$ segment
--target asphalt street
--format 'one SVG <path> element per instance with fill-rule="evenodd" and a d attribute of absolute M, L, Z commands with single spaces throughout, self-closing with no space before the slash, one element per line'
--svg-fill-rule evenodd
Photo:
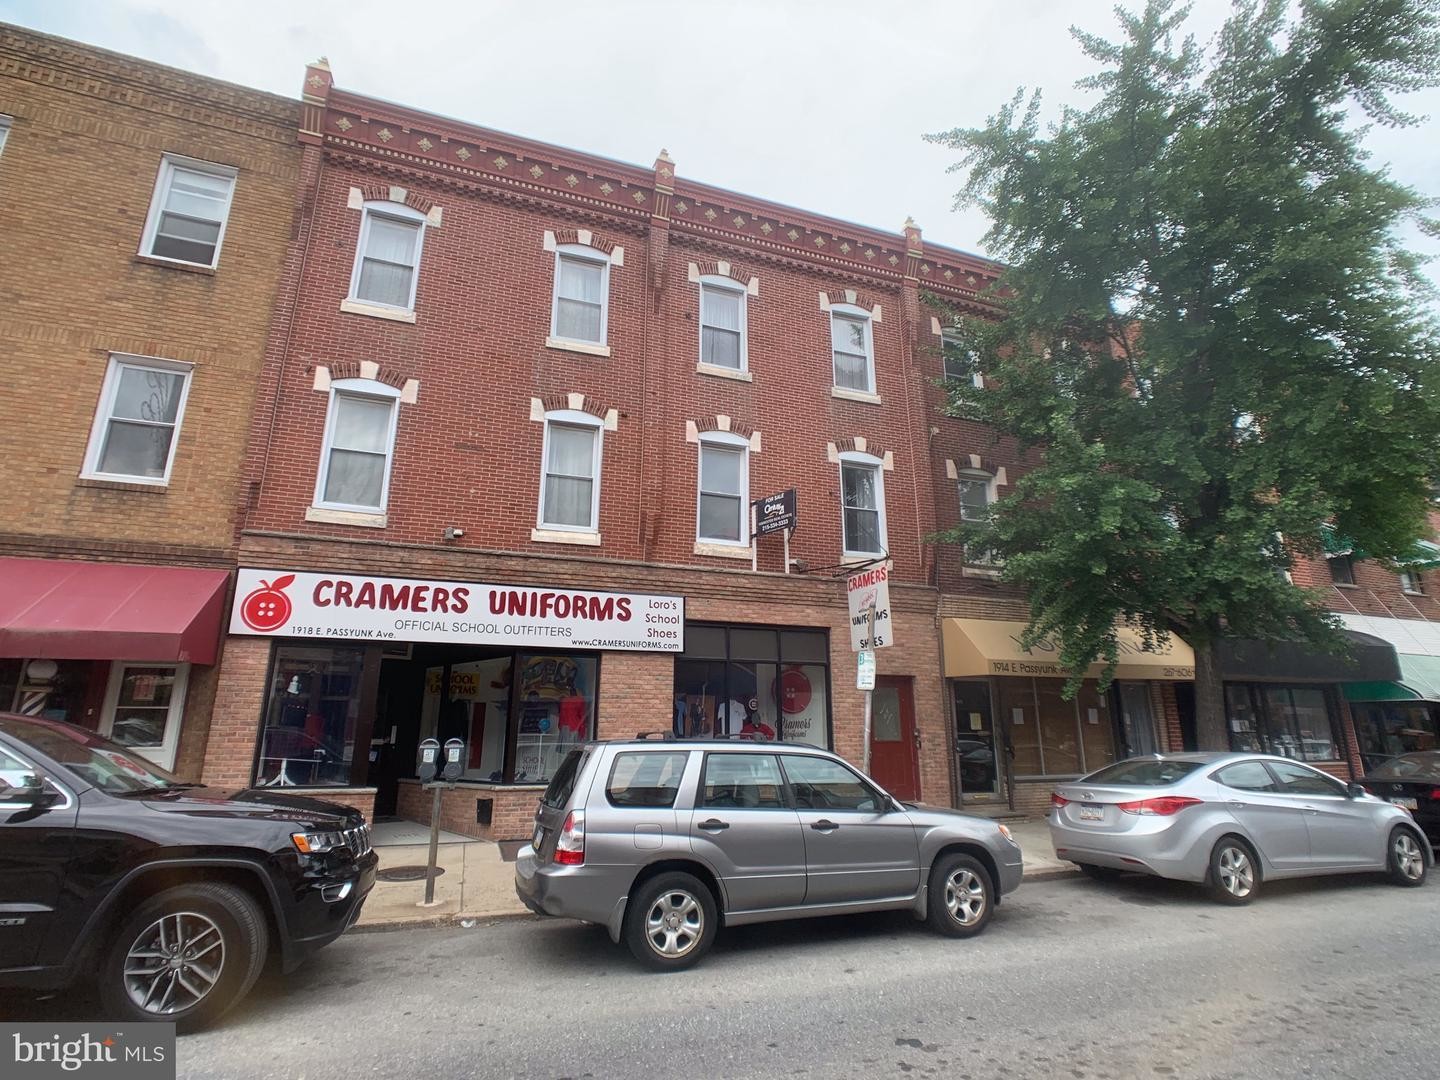
<path fill-rule="evenodd" d="M 1218 907 L 1187 886 L 1140 878 L 1104 885 L 1077 879 L 1028 884 L 1003 904 L 986 933 L 974 941 L 941 940 L 904 915 L 863 916 L 736 929 L 721 935 L 709 959 L 688 974 L 645 974 L 601 930 L 558 921 L 514 920 L 460 928 L 351 933 L 288 978 L 271 975 L 215 1030 L 180 1040 L 179 1076 L 192 1078 L 503 1077 L 943 1077 L 970 1080 L 1275 1077 L 1433 1078 L 1440 1074 L 1440 948 L 1440 879 L 1420 890 L 1399 889 L 1373 877 L 1277 883 L 1248 908 Z M 25 1018 L 86 1019 L 84 997 L 37 1002 L 0 999 L 0 1010 Z"/>

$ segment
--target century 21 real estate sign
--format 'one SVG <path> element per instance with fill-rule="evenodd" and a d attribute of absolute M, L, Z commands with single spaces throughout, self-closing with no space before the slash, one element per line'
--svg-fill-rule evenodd
<path fill-rule="evenodd" d="M 319 638 L 360 641 L 445 642 L 541 647 L 682 652 L 684 645 L 684 601 L 682 597 L 596 592 L 563 588 L 507 586 L 483 583 L 369 577 L 356 575 L 241 568 L 238 573 L 230 626 L 231 634 Z"/>

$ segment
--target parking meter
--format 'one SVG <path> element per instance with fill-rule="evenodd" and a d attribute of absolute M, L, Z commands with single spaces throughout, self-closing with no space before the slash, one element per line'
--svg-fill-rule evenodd
<path fill-rule="evenodd" d="M 440 763 L 440 745 L 437 739 L 431 738 L 426 738 L 419 743 L 417 754 L 417 776 L 424 783 L 429 783 L 435 779 Z"/>
<path fill-rule="evenodd" d="M 444 743 L 444 759 L 442 771 L 443 780 L 450 781 L 458 780 L 464 769 L 464 758 L 465 744 L 460 738 L 451 738 Z"/>

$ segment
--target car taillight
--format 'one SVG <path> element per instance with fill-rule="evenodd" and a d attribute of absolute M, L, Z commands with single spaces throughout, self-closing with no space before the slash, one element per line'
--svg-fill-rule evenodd
<path fill-rule="evenodd" d="M 1431 790 L 1429 797 L 1432 801 L 1440 801 L 1440 787 L 1436 787 Z"/>
<path fill-rule="evenodd" d="M 1057 793 L 1052 793 L 1051 798 L 1051 802 L 1052 808 L 1061 808 L 1067 805 L 1071 801 Z"/>
<path fill-rule="evenodd" d="M 1188 807 L 1201 804 L 1203 800 L 1191 797 L 1165 796 L 1155 798 L 1119 803 L 1117 808 L 1126 813 L 1145 816 L 1170 816 Z"/>
<path fill-rule="evenodd" d="M 585 816 L 583 810 L 571 810 L 565 819 L 558 838 L 554 854 L 554 862 L 563 865 L 583 865 L 585 856 L 585 830 L 584 826 Z"/>

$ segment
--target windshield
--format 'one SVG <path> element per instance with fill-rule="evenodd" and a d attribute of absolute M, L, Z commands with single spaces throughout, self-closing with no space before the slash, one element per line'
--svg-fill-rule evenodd
<path fill-rule="evenodd" d="M 1394 757 L 1384 762 L 1368 774 L 1369 778 L 1384 779 L 1435 781 L 1440 782 L 1440 754 L 1432 752 L 1421 752 Z"/>
<path fill-rule="evenodd" d="M 1140 758 L 1123 761 L 1101 769 L 1083 778 L 1083 783 L 1131 786 L 1166 786 L 1177 782 L 1199 768 L 1202 763 L 1194 761 L 1147 758 Z"/>
<path fill-rule="evenodd" d="M 85 729 L 55 722 L 18 724 L 8 729 L 8 733 L 52 759 L 94 786 L 113 794 L 191 786 L 183 784 L 170 774 L 118 744 Z"/>

